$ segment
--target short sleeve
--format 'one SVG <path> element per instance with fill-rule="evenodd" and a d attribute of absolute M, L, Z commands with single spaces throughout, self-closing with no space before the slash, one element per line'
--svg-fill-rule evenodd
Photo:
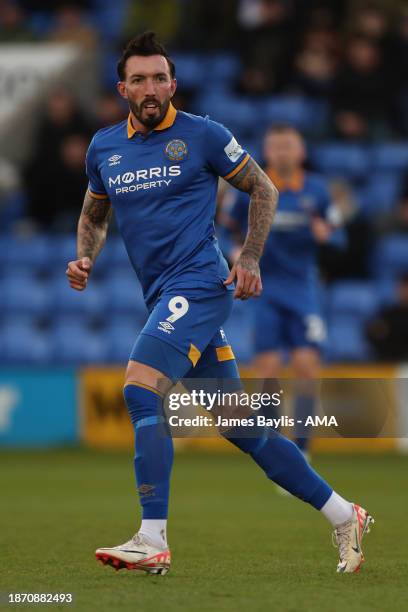
<path fill-rule="evenodd" d="M 248 162 L 250 158 L 249 154 L 245 151 L 233 136 L 231 132 L 222 125 L 207 118 L 205 139 L 206 145 L 206 156 L 207 162 L 215 174 L 222 177 L 227 180 L 231 178 L 241 170 Z"/>
<path fill-rule="evenodd" d="M 101 178 L 97 163 L 96 149 L 95 144 L 95 136 L 91 142 L 87 151 L 85 164 L 86 166 L 86 173 L 89 180 L 88 189 L 91 194 L 97 198 L 107 198 L 106 190 Z"/>

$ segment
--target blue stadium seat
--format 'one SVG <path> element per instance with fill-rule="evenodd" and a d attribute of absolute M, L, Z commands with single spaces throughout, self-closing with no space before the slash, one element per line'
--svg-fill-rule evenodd
<path fill-rule="evenodd" d="M 92 21 L 101 33 L 106 46 L 106 42 L 116 43 L 122 34 L 127 10 L 129 4 L 129 0 L 122 0 L 119 2 L 113 2 L 110 0 L 92 0 Z"/>
<path fill-rule="evenodd" d="M 107 300 L 105 292 L 97 282 L 93 279 L 90 280 L 86 290 L 82 291 L 73 290 L 69 285 L 65 275 L 54 278 L 51 285 L 53 307 L 55 313 L 83 313 L 89 315 L 102 315 L 106 313 L 106 304 Z"/>
<path fill-rule="evenodd" d="M 378 214 L 390 212 L 396 205 L 401 195 L 402 187 L 402 177 L 400 173 L 390 172 L 374 172 L 370 177 L 366 185 L 356 191 L 357 199 L 360 212 L 364 215 L 370 216 L 374 214 Z"/>
<path fill-rule="evenodd" d="M 0 326 L 0 363 L 11 365 L 42 365 L 51 363 L 53 358 L 53 345 L 52 338 L 49 332 L 40 330 L 36 324 L 36 320 L 25 316 L 20 318 L 14 315 L 10 317 L 4 317 Z"/>
<path fill-rule="evenodd" d="M 242 134 L 253 135 L 255 118 L 258 124 L 262 117 L 260 104 L 256 101 L 247 97 L 241 97 L 228 94 L 219 94 L 212 92 L 201 96 L 197 99 L 194 111 L 202 115 L 208 115 L 214 120 L 226 125 L 234 134 L 238 138 Z"/>
<path fill-rule="evenodd" d="M 376 145 L 372 150 L 372 161 L 374 170 L 379 172 L 392 171 L 405 172 L 408 167 L 408 141 L 403 142 L 389 142 Z"/>
<path fill-rule="evenodd" d="M 34 33 L 36 39 L 41 39 L 48 38 L 50 32 L 52 27 L 52 17 L 50 13 L 46 11 L 39 11 L 37 10 L 32 12 L 28 13 L 27 17 L 29 21 L 30 30 Z"/>
<path fill-rule="evenodd" d="M 206 63 L 207 57 L 199 54 L 189 53 L 177 54 L 173 54 L 172 58 L 176 66 L 177 77 L 183 89 L 197 89 L 202 87 L 208 77 L 208 73 L 206 67 Z"/>
<path fill-rule="evenodd" d="M 114 51 L 109 48 L 104 48 L 101 52 L 102 79 L 104 88 L 107 90 L 114 88 L 118 80 L 117 67 L 118 58 L 118 54 Z"/>
<path fill-rule="evenodd" d="M 0 210 L 0 231 L 5 234 L 12 233 L 16 224 L 27 215 L 27 194 L 21 189 L 13 189 L 12 191 L 2 194 L 2 200 Z"/>
<path fill-rule="evenodd" d="M 52 253 L 52 241 L 46 236 L 41 235 L 28 238 L 17 238 L 10 236 L 0 236 L 0 271 L 9 269 L 20 270 L 27 270 L 34 274 L 41 271 L 46 270 L 50 267 L 50 253 Z"/>
<path fill-rule="evenodd" d="M 111 238 L 106 241 L 106 242 L 98 256 L 94 265 L 92 272 L 92 277 L 100 278 L 113 273 L 113 259 L 115 247 L 115 240 Z"/>
<path fill-rule="evenodd" d="M 371 358 L 370 349 L 365 337 L 364 325 L 359 318 L 349 314 L 339 314 L 330 317 L 328 327 L 328 339 L 326 353 L 326 358 L 330 361 L 365 361 Z"/>
<path fill-rule="evenodd" d="M 376 247 L 373 259 L 373 273 L 378 277 L 387 278 L 395 278 L 403 274 L 408 273 L 408 237 L 404 234 L 395 234 L 380 241 Z"/>
<path fill-rule="evenodd" d="M 218 87 L 222 89 L 230 88 L 239 75 L 241 67 L 239 59 L 236 55 L 229 53 L 219 53 L 207 56 L 206 63 L 206 75 L 203 81 L 202 86 L 211 88 Z M 178 71 L 178 63 L 176 66 Z"/>
<path fill-rule="evenodd" d="M 353 316 L 361 320 L 365 320 L 373 315 L 377 309 L 378 303 L 378 297 L 375 284 L 370 282 L 348 281 L 342 281 L 334 284 L 328 291 L 328 310 L 329 316 L 338 315 L 344 315 Z"/>
<path fill-rule="evenodd" d="M 2 296 L 0 302 L 0 310 L 9 313 L 20 313 L 47 314 L 51 307 L 51 298 L 48 283 L 26 276 L 27 277 L 18 275 L 14 278 L 7 277 L 0 281 L 0 295 Z"/>
<path fill-rule="evenodd" d="M 57 319 L 53 328 L 54 346 L 54 361 L 58 364 L 71 365 L 89 363 L 103 363 L 107 362 L 108 354 L 106 345 L 103 339 L 103 335 L 89 328 L 85 319 L 78 317 L 73 318 L 65 318 Z"/>
<path fill-rule="evenodd" d="M 386 306 L 395 303 L 397 299 L 397 283 L 395 278 L 390 278 L 386 277 L 384 278 L 380 278 L 376 283 L 376 292 L 378 300 L 379 306 Z"/>
<path fill-rule="evenodd" d="M 66 235 L 53 236 L 50 240 L 51 247 L 49 253 L 49 266 L 52 267 L 51 272 L 57 275 L 59 274 L 64 275 L 69 261 L 76 259 L 77 246 L 76 244 L 77 240 L 75 234 L 64 234 Z"/>
<path fill-rule="evenodd" d="M 98 277 L 109 276 L 120 270 L 132 270 L 127 252 L 122 239 L 118 236 L 112 236 L 106 242 L 98 256 L 95 263 L 92 275 Z M 54 266 L 53 271 L 64 276 L 66 268 L 68 262 L 76 258 L 76 236 L 68 234 L 54 239 L 54 247 L 56 250 L 56 255 L 54 259 Z"/>
<path fill-rule="evenodd" d="M 142 291 L 134 272 L 130 271 L 127 273 L 114 273 L 111 277 L 107 277 L 103 284 L 103 290 L 105 294 L 107 302 L 107 313 L 117 313 L 127 314 L 134 317 L 139 324 L 144 323 L 147 318 L 147 310 L 145 306 Z"/>
<path fill-rule="evenodd" d="M 314 129 L 318 128 L 317 124 L 327 120 L 327 109 L 326 105 L 314 102 L 299 96 L 276 95 L 265 100 L 262 106 L 262 116 L 267 124 L 280 123 L 288 123 L 302 130 L 307 130 L 312 124 Z"/>
<path fill-rule="evenodd" d="M 310 152 L 311 160 L 317 168 L 319 170 L 328 176 L 346 178 L 353 180 L 358 180 L 366 177 L 370 168 L 370 157 L 367 148 L 359 145 L 333 142 L 314 147 Z"/>
<path fill-rule="evenodd" d="M 131 265 L 127 252 L 122 239 L 119 236 L 109 237 L 98 256 L 95 263 L 92 275 L 101 278 L 106 278 L 118 273 L 131 273 L 136 278 Z"/>
<path fill-rule="evenodd" d="M 139 321 L 133 317 L 129 316 L 115 316 L 115 315 L 106 320 L 106 327 L 103 333 L 103 338 L 107 348 L 109 361 L 124 363 L 128 360 L 132 347 L 142 327 Z"/>
<path fill-rule="evenodd" d="M 253 138 L 245 138 L 241 139 L 240 143 L 248 152 L 259 164 L 263 164 L 263 156 L 262 135 L 257 136 L 259 137 Z"/>

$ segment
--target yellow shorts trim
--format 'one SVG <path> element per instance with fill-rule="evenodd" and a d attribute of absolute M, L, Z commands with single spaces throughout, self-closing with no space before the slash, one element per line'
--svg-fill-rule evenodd
<path fill-rule="evenodd" d="M 219 363 L 220 362 L 228 360 L 232 360 L 235 359 L 235 356 L 230 345 L 226 345 L 228 346 L 216 347 L 216 352 Z"/>
<path fill-rule="evenodd" d="M 191 343 L 190 345 L 190 349 L 188 354 L 188 358 L 189 358 L 193 365 L 194 368 L 201 356 L 201 353 L 197 347 Z"/>
<path fill-rule="evenodd" d="M 159 396 L 159 397 L 164 398 L 164 394 L 161 393 L 156 389 L 148 385 L 139 382 L 133 381 L 129 381 L 125 383 L 124 388 L 130 385 L 135 386 L 146 389 L 154 393 Z"/>

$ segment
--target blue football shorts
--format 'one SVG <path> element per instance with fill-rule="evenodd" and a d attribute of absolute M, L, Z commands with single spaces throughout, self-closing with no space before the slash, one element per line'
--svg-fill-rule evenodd
<path fill-rule="evenodd" d="M 296 305 L 281 305 L 271 297 L 261 296 L 255 303 L 255 353 L 285 350 L 293 350 L 298 348 L 309 347 L 320 350 L 326 338 L 326 331 L 325 324 L 316 305 L 302 302 Z"/>
<path fill-rule="evenodd" d="M 229 290 L 205 293 L 179 289 L 163 293 L 153 308 L 145 325 L 138 337 L 131 352 L 130 359 L 150 366 L 158 370 L 174 382 L 183 378 L 210 378 L 233 379 L 239 378 L 238 369 L 232 349 L 222 328 L 231 311 L 233 302 L 233 292 Z"/>

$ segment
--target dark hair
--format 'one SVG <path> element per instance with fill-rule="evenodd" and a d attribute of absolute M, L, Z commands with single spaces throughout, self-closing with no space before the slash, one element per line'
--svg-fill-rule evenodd
<path fill-rule="evenodd" d="M 155 32 L 147 31 L 130 40 L 124 49 L 121 57 L 117 65 L 117 70 L 119 78 L 123 81 L 126 77 L 125 72 L 126 63 L 129 58 L 133 56 L 142 56 L 146 57 L 154 55 L 162 55 L 167 61 L 169 67 L 171 78 L 175 78 L 175 66 L 168 54 L 165 48 L 156 38 Z"/>
<path fill-rule="evenodd" d="M 288 132 L 294 132 L 302 136 L 299 130 L 293 125 L 289 123 L 285 123 L 281 122 L 283 123 L 275 123 L 269 126 L 266 133 L 269 135 L 270 134 L 280 134 Z"/>

